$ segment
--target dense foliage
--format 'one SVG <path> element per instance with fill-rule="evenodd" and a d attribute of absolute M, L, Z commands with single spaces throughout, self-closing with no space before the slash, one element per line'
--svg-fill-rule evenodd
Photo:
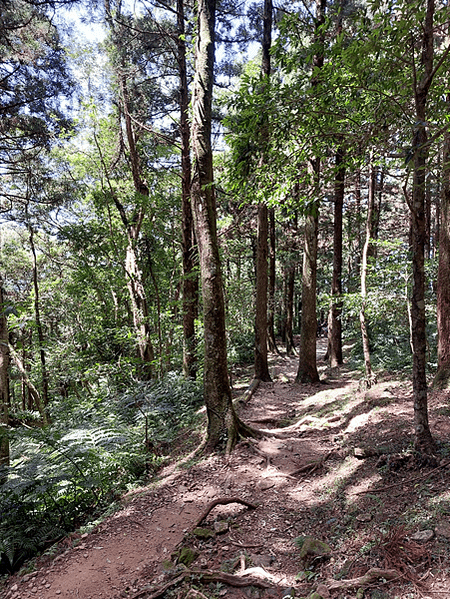
<path fill-rule="evenodd" d="M 195 426 L 202 398 L 199 383 L 181 377 L 186 342 L 183 331 L 183 276 L 198 280 L 198 267 L 183 273 L 182 225 L 187 217 L 181 204 L 183 139 L 180 124 L 180 86 L 192 87 L 193 5 L 186 1 L 182 28 L 177 2 L 137 2 L 134 15 L 122 2 L 106 2 L 95 18 L 103 24 L 102 42 L 82 46 L 55 25 L 54 17 L 66 2 L 3 1 L 0 16 L 0 275 L 5 297 L 0 316 L 9 328 L 0 343 L 5 358 L 0 367 L 0 438 L 2 469 L 0 548 L 3 568 L 10 571 L 69 531 L 94 518 L 125 489 L 152 474 L 161 461 L 161 447 L 170 448 L 181 428 Z M 349 2 L 329 2 L 324 22 L 318 27 L 314 3 L 280 2 L 276 8 L 271 80 L 260 73 L 260 55 L 248 60 L 243 49 L 254 49 L 261 36 L 261 8 L 257 2 L 240 12 L 229 2 L 219 2 L 217 43 L 221 62 L 217 69 L 213 127 L 218 238 L 223 269 L 228 351 L 231 366 L 251 363 L 254 349 L 257 205 L 264 201 L 274 213 L 275 287 L 271 301 L 277 339 L 285 342 L 301 331 L 301 274 L 305 215 L 319 215 L 316 320 L 324 324 L 332 298 L 334 209 L 337 152 L 342 152 L 345 171 L 341 309 L 340 318 L 350 357 L 363 372 L 364 360 L 359 318 L 363 302 L 374 368 L 411 373 L 411 307 L 413 291 L 411 200 L 420 132 L 427 128 L 425 203 L 426 325 L 428 374 L 433 374 L 437 365 L 436 285 L 439 242 L 443 135 L 448 130 L 448 10 L 438 2 L 432 29 L 435 55 L 426 121 L 417 121 L 417 84 L 425 78 L 423 36 L 426 2 Z M 362 255 L 371 184 L 374 192 L 365 298 L 361 290 Z M 203 378 L 203 316 L 200 297 L 196 331 L 197 381 Z M 310 168 L 313 160 L 320 159 L 320 176 L 317 182 Z M 181 40 L 188 52 L 183 79 Z"/>

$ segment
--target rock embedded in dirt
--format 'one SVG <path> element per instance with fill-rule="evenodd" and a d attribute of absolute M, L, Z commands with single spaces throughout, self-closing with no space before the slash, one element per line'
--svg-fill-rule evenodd
<path fill-rule="evenodd" d="M 432 530 L 422 530 L 424 531 L 419 531 L 410 536 L 411 540 L 419 542 L 427 542 L 431 540 L 435 535 L 434 531 Z"/>
<path fill-rule="evenodd" d="M 221 534 L 225 533 L 229 530 L 229 526 L 228 522 L 224 521 L 218 521 L 214 522 L 214 530 L 216 534 Z"/>
<path fill-rule="evenodd" d="M 207 539 L 215 536 L 215 535 L 214 531 L 210 530 L 211 529 L 198 527 L 193 530 L 193 535 L 200 538 Z"/>
<path fill-rule="evenodd" d="M 331 548 L 324 542 L 319 540 L 312 537 L 306 536 L 308 537 L 300 537 L 296 539 L 296 543 L 300 548 L 300 552 L 299 556 L 301 562 L 306 563 L 313 557 L 323 557 L 331 554 Z"/>

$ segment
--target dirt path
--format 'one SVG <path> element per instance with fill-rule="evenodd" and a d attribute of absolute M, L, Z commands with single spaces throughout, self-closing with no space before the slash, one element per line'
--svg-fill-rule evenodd
<path fill-rule="evenodd" d="M 193 566 L 210 571 L 224 570 L 241 576 L 244 571 L 271 582 L 271 589 L 264 591 L 253 587 L 237 588 L 221 585 L 189 593 L 191 580 L 184 581 L 174 597 L 279 597 L 291 587 L 300 598 L 319 585 L 324 597 L 356 597 L 356 591 L 330 591 L 330 579 L 351 579 L 364 574 L 371 568 L 396 566 L 403 577 L 388 587 L 379 580 L 363 597 L 406 599 L 410 597 L 450 598 L 449 556 L 450 536 L 450 466 L 444 467 L 449 436 L 449 398 L 444 394 L 433 394 L 430 399 L 430 418 L 434 433 L 444 444 L 442 462 L 413 469 L 405 449 L 410 445 L 412 416 L 411 390 L 408 383 L 388 379 L 366 394 L 359 391 L 356 378 L 345 367 L 334 373 L 321 368 L 326 384 L 311 386 L 293 384 L 298 358 L 273 358 L 273 382 L 262 384 L 240 414 L 246 422 L 271 432 L 262 441 L 240 443 L 229 459 L 216 455 L 188 468 L 163 473 L 158 483 L 124 498 L 124 508 L 110 516 L 89 534 L 76 535 L 60 545 L 56 556 L 39 559 L 35 572 L 12 576 L 0 593 L 6 599 L 44 599 L 77 598 L 84 599 L 149 598 L 148 585 L 160 585 L 171 577 L 169 564 L 173 550 L 185 539 L 199 554 Z M 297 538 L 310 535 L 327 543 L 332 551 L 331 558 L 314 558 L 308 563 L 300 563 Z M 212 500 L 238 497 L 258 506 L 253 510 L 237 502 L 215 507 L 201 525 L 218 531 L 208 540 L 190 535 L 196 521 Z M 426 529 L 434 535 L 428 543 L 415 542 L 400 535 L 393 565 L 385 556 L 386 536 L 406 525 L 409 534 Z M 402 566 L 415 571 L 422 580 L 412 585 Z M 384 447 L 386 456 L 366 457 Z M 402 556 L 399 547 L 406 548 L 408 554 Z"/>

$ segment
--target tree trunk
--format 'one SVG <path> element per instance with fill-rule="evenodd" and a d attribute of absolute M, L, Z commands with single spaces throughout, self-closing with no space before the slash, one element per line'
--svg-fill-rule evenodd
<path fill-rule="evenodd" d="M 10 455 L 9 450 L 8 425 L 9 404 L 10 400 L 9 389 L 9 366 L 10 360 L 9 351 L 8 330 L 7 319 L 5 311 L 5 305 L 3 291 L 3 283 L 0 277 L 0 483 L 4 482 L 6 477 L 2 472 L 2 469 L 9 466 Z"/>
<path fill-rule="evenodd" d="M 296 382 L 319 382 L 319 377 L 317 369 L 316 348 L 317 323 L 316 310 L 317 251 L 318 245 L 318 229 L 319 199 L 317 199 L 305 214 L 305 231 L 302 282 L 302 311 L 299 356 L 299 364 L 296 378 Z M 314 36 L 317 49 L 312 62 L 313 72 L 311 83 L 313 89 L 317 84 L 318 71 L 324 66 L 324 35 L 326 4 L 326 0 L 316 0 L 315 6 L 316 10 Z M 319 192 L 320 170 L 320 158 L 315 157 L 310 160 L 312 184 L 315 194 Z"/>
<path fill-rule="evenodd" d="M 267 261 L 268 253 L 268 220 L 267 207 L 265 203 L 261 203 L 258 207 L 257 248 L 256 265 L 256 305 L 255 328 L 255 350 L 254 377 L 264 381 L 271 381 L 268 364 L 267 337 L 267 299 L 268 265 Z"/>
<path fill-rule="evenodd" d="M 275 297 L 276 275 L 276 251 L 275 218 L 275 212 L 273 208 L 269 208 L 269 238 L 268 287 L 268 346 L 270 351 L 273 352 L 279 353 L 276 343 L 275 332 Z"/>
<path fill-rule="evenodd" d="M 182 201 L 182 244 L 183 266 L 183 335 L 184 339 L 183 356 L 183 370 L 186 377 L 195 379 L 198 370 L 197 341 L 195 326 L 195 322 L 198 317 L 198 297 L 199 291 L 196 267 L 197 254 L 195 245 L 194 226 L 190 198 L 191 176 L 190 141 L 189 116 L 189 97 L 187 77 L 186 52 L 184 16 L 184 0 L 177 0 L 177 55 L 180 83 L 180 127 L 181 149 Z"/>
<path fill-rule="evenodd" d="M 439 253 L 439 260 L 437 284 L 437 319 L 438 341 L 438 366 L 433 385 L 436 389 L 450 389 L 450 132 L 446 131 L 444 139 L 442 177 L 442 190 L 440 216 Z M 450 106 L 450 94 L 447 94 L 447 105 Z"/>
<path fill-rule="evenodd" d="M 255 361 L 254 365 L 255 377 L 263 381 L 271 381 L 268 363 L 267 338 L 267 317 L 268 263 L 268 212 L 267 205 L 263 202 L 258 207 L 257 247 L 256 268 L 256 303 L 255 326 Z M 262 58 L 261 73 L 264 80 L 264 86 L 268 85 L 270 74 L 270 56 L 272 21 L 272 0 L 264 0 Z M 268 140 L 267 122 L 262 134 L 264 146 Z M 261 164 L 264 164 L 266 148 L 262 147 Z"/>
<path fill-rule="evenodd" d="M 426 330 L 424 253 L 426 233 L 425 226 L 425 188 L 428 150 L 427 146 L 426 115 L 426 105 L 433 74 L 433 38 L 434 0 L 428 0 L 422 39 L 422 59 L 423 73 L 420 80 L 415 87 L 416 131 L 412 144 L 414 155 L 413 170 L 412 211 L 411 228 L 413 263 L 413 285 L 411 307 L 413 355 L 413 387 L 414 409 L 415 441 L 417 448 L 427 453 L 433 451 L 434 443 L 429 426 L 428 413 L 426 371 Z"/>
<path fill-rule="evenodd" d="M 303 268 L 302 275 L 302 305 L 301 328 L 299 354 L 299 363 L 296 378 L 296 383 L 312 383 L 319 382 L 319 375 L 317 370 L 316 351 L 317 318 L 316 315 L 316 289 L 317 267 L 318 223 L 318 212 L 305 215 Z M 317 170 L 318 166 L 316 163 L 315 167 Z"/>
<path fill-rule="evenodd" d="M 367 276 L 369 250 L 370 246 L 372 225 L 372 221 L 375 199 L 375 171 L 373 165 L 373 159 L 371 159 L 369 167 L 369 179 L 368 202 L 366 224 L 366 229 L 365 240 L 362 253 L 361 264 L 361 297 L 362 301 L 359 315 L 365 367 L 365 381 L 367 388 L 371 387 L 375 379 L 372 371 L 371 362 L 369 338 L 367 327 L 366 316 Z"/>
<path fill-rule="evenodd" d="M 332 368 L 342 364 L 343 360 L 342 353 L 342 328 L 341 323 L 342 303 L 341 299 L 342 289 L 342 234 L 343 212 L 343 205 L 345 186 L 345 177 L 344 152 L 342 148 L 339 148 L 335 157 L 335 165 L 336 169 L 335 180 L 334 217 L 333 232 L 334 230 L 333 249 L 333 273 L 331 293 L 332 293 L 332 299 L 328 319 L 328 358 Z"/>
<path fill-rule="evenodd" d="M 29 226 L 30 238 L 29 236 L 31 250 L 33 257 L 33 284 L 35 297 L 34 299 L 35 317 L 39 343 L 39 350 L 42 373 L 42 399 L 44 406 L 48 406 L 48 377 L 46 365 L 46 359 L 44 347 L 44 337 L 40 314 L 39 288 L 38 283 L 37 262 L 37 258 L 34 243 L 34 232 L 32 226 Z"/>
<path fill-rule="evenodd" d="M 193 172 L 191 188 L 191 198 L 195 224 L 196 237 L 199 250 L 202 288 L 205 345 L 204 368 L 204 391 L 208 421 L 206 451 L 212 451 L 220 447 L 226 440 L 228 452 L 232 450 L 240 434 L 248 434 L 245 426 L 238 418 L 233 408 L 228 374 L 223 286 L 216 227 L 216 207 L 213 183 L 213 166 L 211 142 L 211 110 L 213 83 L 214 55 L 215 0 L 198 0 L 197 11 L 197 31 L 194 84 L 192 106 L 192 132 Z"/>
<path fill-rule="evenodd" d="M 295 351 L 294 345 L 293 332 L 294 304 L 295 275 L 296 271 L 294 257 L 292 256 L 287 268 L 286 273 L 286 323 L 285 327 L 286 347 L 286 354 L 290 356 L 294 355 Z"/>

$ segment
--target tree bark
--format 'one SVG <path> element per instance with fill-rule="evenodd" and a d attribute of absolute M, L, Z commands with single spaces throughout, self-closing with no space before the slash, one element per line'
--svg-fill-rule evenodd
<path fill-rule="evenodd" d="M 198 317 L 198 298 L 199 290 L 196 263 L 198 258 L 195 244 L 194 225 L 190 198 L 191 174 L 189 111 L 189 97 L 187 77 L 186 50 L 186 44 L 184 38 L 185 29 L 184 18 L 184 0 L 177 0 L 177 55 L 180 83 L 180 127 L 181 149 L 182 201 L 182 244 L 183 266 L 183 335 L 184 339 L 183 356 L 183 370 L 186 377 L 195 379 L 198 369 L 197 340 L 195 326 L 195 322 Z"/>
<path fill-rule="evenodd" d="M 428 413 L 426 372 L 426 323 L 425 300 L 425 276 L 424 253 L 426 235 L 425 220 L 425 190 L 428 150 L 427 145 L 426 114 L 427 99 L 433 76 L 433 38 L 434 0 L 428 0 L 423 32 L 422 45 L 422 63 L 423 71 L 420 81 L 416 82 L 414 93 L 416 117 L 416 130 L 412 145 L 414 153 L 413 174 L 411 234 L 413 261 L 413 285 L 411 307 L 413 355 L 413 387 L 414 409 L 415 441 L 417 447 L 427 453 L 433 451 L 434 443 L 429 426 Z"/>
<path fill-rule="evenodd" d="M 299 364 L 296 378 L 296 382 L 319 382 L 319 377 L 317 369 L 316 350 L 317 319 L 316 314 L 317 251 L 318 245 L 318 231 L 319 199 L 316 199 L 305 214 L 305 226 L 304 249 L 302 280 L 302 309 L 299 357 Z M 324 35 L 326 0 L 316 0 L 315 30 L 314 34 L 317 50 L 313 58 L 313 73 L 311 84 L 313 88 L 318 85 L 318 74 L 324 63 Z M 312 184 L 314 193 L 319 193 L 320 169 L 320 158 L 315 157 L 310 160 Z"/>
<path fill-rule="evenodd" d="M 217 450 L 226 440 L 227 452 L 231 451 L 239 436 L 249 434 L 245 426 L 238 418 L 233 408 L 228 373 L 223 286 L 216 227 L 216 206 L 213 179 L 213 160 L 211 144 L 211 111 L 214 62 L 215 0 L 198 0 L 197 11 L 197 34 L 195 64 L 195 74 L 192 105 L 192 129 L 193 173 L 191 187 L 191 197 L 200 261 L 203 307 L 205 345 L 204 366 L 204 391 L 208 422 L 206 451 Z"/>
<path fill-rule="evenodd" d="M 368 202 L 366 222 L 365 240 L 362 253 L 361 264 L 361 274 L 360 278 L 361 284 L 361 306 L 359 315 L 365 367 L 365 382 L 367 387 L 370 388 L 374 381 L 374 376 L 372 371 L 370 350 L 369 337 L 367 327 L 366 314 L 367 281 L 368 259 L 370 246 L 372 226 L 372 217 L 374 209 L 375 197 L 375 181 L 376 177 L 372 159 L 371 157 L 369 168 L 369 179 Z"/>
<path fill-rule="evenodd" d="M 335 165 L 336 171 L 335 178 L 333 240 L 333 272 L 331 293 L 332 299 L 328 319 L 328 358 L 332 369 L 343 363 L 342 348 L 342 328 L 341 323 L 342 303 L 341 299 L 342 289 L 342 245 L 343 205 L 345 186 L 345 178 L 344 151 L 342 147 L 337 150 L 335 158 Z"/>
<path fill-rule="evenodd" d="M 267 337 L 267 297 L 268 275 L 268 265 L 267 261 L 268 253 L 268 213 L 266 203 L 261 203 L 258 207 L 257 248 L 256 261 L 256 304 L 255 327 L 255 350 L 254 377 L 264 381 L 271 381 L 268 364 Z"/>
<path fill-rule="evenodd" d="M 9 365 L 10 361 L 9 348 L 7 319 L 5 311 L 5 307 L 3 287 L 3 282 L 0 277 L 0 483 L 5 482 L 5 476 L 2 472 L 2 469 L 9 466 L 10 454 L 9 450 L 8 423 L 10 397 L 9 390 Z"/>
<path fill-rule="evenodd" d="M 257 247 L 256 268 L 256 303 L 255 326 L 255 361 L 254 365 L 255 377 L 263 381 L 271 381 L 268 363 L 267 338 L 267 312 L 268 300 L 267 296 L 268 286 L 268 211 L 266 203 L 262 202 L 258 207 Z M 263 91 L 269 81 L 271 68 L 270 57 L 273 6 L 271 0 L 264 0 L 262 57 L 261 74 L 263 78 Z M 264 147 L 268 139 L 267 121 L 263 128 L 262 135 Z M 261 163 L 264 163 L 266 148 L 262 147 Z"/>
<path fill-rule="evenodd" d="M 44 337 L 42 324 L 40 314 L 39 287 L 38 282 L 37 263 L 37 259 L 34 242 L 34 232 L 31 224 L 29 227 L 30 238 L 29 236 L 31 250 L 33 257 L 33 284 L 35 297 L 34 298 L 35 317 L 39 343 L 39 350 L 42 373 L 42 400 L 45 407 L 48 403 L 48 377 L 46 365 L 46 358 L 44 346 Z"/>
<path fill-rule="evenodd" d="M 437 319 L 438 341 L 438 366 L 433 385 L 436 389 L 450 389 L 450 132 L 446 131 L 444 138 L 442 177 L 442 188 L 440 218 L 439 251 L 439 261 L 437 283 Z M 450 94 L 447 94 L 447 105 L 450 106 Z"/>
<path fill-rule="evenodd" d="M 290 356 L 294 355 L 295 351 L 294 345 L 293 332 L 294 304 L 294 293 L 295 283 L 296 265 L 292 255 L 286 270 L 286 319 L 285 330 L 286 354 Z"/>
<path fill-rule="evenodd" d="M 317 256 L 318 234 L 318 212 L 305 215 L 303 268 L 302 275 L 302 305 L 301 328 L 299 354 L 299 363 L 296 378 L 296 383 L 312 383 L 319 382 L 319 376 L 317 368 L 316 353 L 316 335 L 317 331 L 316 302 Z M 317 170 L 318 166 L 316 163 L 315 167 Z"/>
<path fill-rule="evenodd" d="M 276 276 L 276 247 L 275 212 L 273 208 L 269 208 L 269 238 L 268 287 L 268 346 L 270 351 L 273 352 L 279 353 L 276 343 L 275 332 L 275 298 Z"/>

